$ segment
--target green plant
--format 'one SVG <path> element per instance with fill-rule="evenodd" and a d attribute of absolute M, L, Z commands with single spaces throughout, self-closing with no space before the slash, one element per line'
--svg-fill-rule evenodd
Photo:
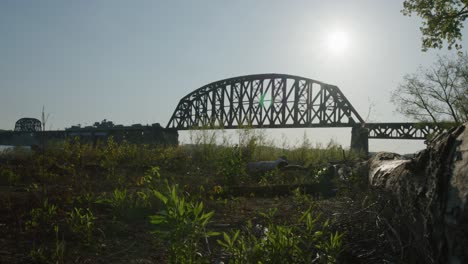
<path fill-rule="evenodd" d="M 317 248 L 321 250 L 322 252 L 322 257 L 321 259 L 326 263 L 337 263 L 337 259 L 339 255 L 343 250 L 342 242 L 343 244 L 342 238 L 344 234 L 341 234 L 337 232 L 330 234 L 329 240 L 325 240 L 318 243 Z"/>
<path fill-rule="evenodd" d="M 114 179 L 115 179 L 117 166 L 119 163 L 121 155 L 121 149 L 120 149 L 118 144 L 113 140 L 113 137 L 109 137 L 106 144 L 104 150 L 103 148 L 103 153 L 101 162 L 101 166 L 107 170 L 107 180 Z"/>
<path fill-rule="evenodd" d="M 87 245 L 92 241 L 92 236 L 94 228 L 94 225 L 96 218 L 88 207 L 85 211 L 81 208 L 75 208 L 68 214 L 67 223 L 69 227 L 72 232 L 78 235 L 83 239 Z"/>
<path fill-rule="evenodd" d="M 50 150 L 46 151 L 45 149 L 41 149 L 40 153 L 35 153 L 33 161 L 35 170 L 34 171 L 36 175 L 35 176 L 40 183 L 41 189 L 44 195 L 47 189 L 47 184 L 53 182 L 57 180 L 59 175 L 55 171 L 50 168 L 55 168 L 57 164 L 57 159 Z"/>
<path fill-rule="evenodd" d="M 106 204 L 110 206 L 112 210 L 114 217 L 121 217 L 125 215 L 128 210 L 128 209 L 133 208 L 133 198 L 131 194 L 127 194 L 127 189 L 120 189 L 116 188 L 109 197 L 102 197 L 98 199 L 97 199 L 96 203 Z"/>
<path fill-rule="evenodd" d="M 65 263 L 64 255 L 65 251 L 65 240 L 59 238 L 59 226 L 54 224 L 53 229 L 55 236 L 55 242 L 53 250 L 49 249 L 43 241 L 40 244 L 38 248 L 34 242 L 33 247 L 30 251 L 29 256 L 33 263 L 51 263 L 60 264 Z"/>
<path fill-rule="evenodd" d="M 342 250 L 342 234 L 336 232 L 330 235 L 330 240 L 325 239 L 329 227 L 328 220 L 319 228 L 317 228 L 317 222 L 319 221 L 320 215 L 314 217 L 311 212 L 311 207 L 299 219 L 298 224 L 288 225 L 280 225 L 273 222 L 277 209 L 271 209 L 266 213 L 259 214 L 269 223 L 265 227 L 259 224 L 254 226 L 251 222 L 247 222 L 247 228 L 243 233 L 239 230 L 233 231 L 230 236 L 228 233 L 223 233 L 223 240 L 217 240 L 218 243 L 229 256 L 229 263 L 315 263 L 335 263 Z"/>
<path fill-rule="evenodd" d="M 264 173 L 261 177 L 260 175 L 260 179 L 258 183 L 260 186 L 264 186 L 278 184 L 284 184 L 285 182 L 285 180 L 281 173 L 279 169 L 276 168 L 272 170 Z"/>
<path fill-rule="evenodd" d="M 208 261 L 203 256 L 203 250 L 200 245 L 200 241 L 210 236 L 218 235 L 213 232 L 206 232 L 206 226 L 215 212 L 204 213 L 204 206 L 202 202 L 196 202 L 188 201 L 178 193 L 178 188 L 176 184 L 171 187 L 167 184 L 167 194 L 165 195 L 155 190 L 154 194 L 164 205 L 164 209 L 157 214 L 150 216 L 150 222 L 157 227 L 155 233 L 163 235 L 168 240 L 168 255 L 170 263 L 202 263 Z"/>
<path fill-rule="evenodd" d="M 58 208 L 56 205 L 49 203 L 47 199 L 43 201 L 42 207 L 37 208 L 33 208 L 30 212 L 30 220 L 26 221 L 25 226 L 26 230 L 31 231 L 43 231 L 47 233 L 53 230 L 50 228 L 56 224 L 56 220 Z"/>
<path fill-rule="evenodd" d="M 217 174 L 221 176 L 223 180 L 226 185 L 230 186 L 238 184 L 239 178 L 245 175 L 245 163 L 242 158 L 242 152 L 236 147 L 221 147 L 219 150 L 219 154 L 215 160 L 216 164 L 216 168 Z"/>
<path fill-rule="evenodd" d="M 29 253 L 29 256 L 31 259 L 33 263 L 40 263 L 38 264 L 45 263 L 49 263 L 49 259 L 46 255 L 45 251 L 46 251 L 44 247 L 42 246 L 41 246 L 37 248 L 34 247 Z"/>
<path fill-rule="evenodd" d="M 64 263 L 64 257 L 65 247 L 65 243 L 63 239 L 61 241 L 59 238 L 59 226 L 57 225 L 54 226 L 55 238 L 55 248 L 53 258 L 55 259 L 55 263 L 57 264 Z"/>
<path fill-rule="evenodd" d="M 303 209 L 305 209 L 312 206 L 314 203 L 314 202 L 313 198 L 309 195 L 305 193 L 303 193 L 299 187 L 292 191 L 292 196 L 294 205 L 300 210 Z"/>
<path fill-rule="evenodd" d="M 231 231 L 231 235 L 225 232 L 223 234 L 223 240 L 217 240 L 217 243 L 222 247 L 223 251 L 229 255 L 229 263 L 235 264 L 248 263 L 258 263 L 262 258 L 264 254 L 263 248 L 264 242 L 259 236 L 254 234 L 253 229 L 252 223 L 249 221 L 247 224 L 247 228 L 245 232 L 241 233 L 241 230 Z"/>
<path fill-rule="evenodd" d="M 321 229 L 317 229 L 317 224 L 320 218 L 320 214 L 314 217 L 313 218 L 312 211 L 312 206 L 301 216 L 300 221 L 305 223 L 305 231 L 303 235 L 306 246 L 310 248 L 311 246 L 316 248 L 319 250 L 318 255 L 321 263 L 337 263 L 337 260 L 340 254 L 343 250 L 343 237 L 344 233 L 339 233 L 337 230 L 333 233 L 329 233 L 330 223 L 327 219 L 322 225 Z M 327 233 L 330 235 L 328 240 Z"/>
<path fill-rule="evenodd" d="M 12 170 L 8 168 L 1 168 L 0 171 L 0 182 L 3 182 L 6 178 L 6 182 L 10 185 L 15 185 L 19 184 L 21 180 L 21 176 L 18 174 L 17 174 Z"/>
<path fill-rule="evenodd" d="M 66 201 L 69 202 L 70 202 L 70 206 L 75 207 L 84 207 L 82 208 L 90 207 L 95 201 L 96 203 L 96 199 L 93 193 L 88 191 L 87 192 L 83 192 L 78 194 L 76 194 L 70 197 L 66 197 Z"/>
<path fill-rule="evenodd" d="M 301 237 L 297 236 L 294 231 L 294 227 L 274 224 L 270 224 L 266 227 L 259 225 L 254 226 L 249 222 L 247 226 L 247 231 L 242 233 L 239 229 L 231 234 L 223 233 L 223 240 L 217 241 L 224 251 L 229 254 L 229 263 L 290 263 L 304 263 L 303 252 L 300 247 Z"/>
<path fill-rule="evenodd" d="M 159 184 L 160 184 L 161 177 L 160 172 L 160 168 L 156 166 L 154 166 L 147 170 L 143 176 L 138 179 L 137 184 L 137 185 L 141 187 L 154 188 Z"/>

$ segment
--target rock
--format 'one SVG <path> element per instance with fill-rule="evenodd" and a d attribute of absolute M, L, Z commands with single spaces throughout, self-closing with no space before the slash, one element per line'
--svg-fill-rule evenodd
<path fill-rule="evenodd" d="M 247 174 L 252 175 L 259 174 L 263 174 L 276 169 L 280 169 L 288 165 L 288 164 L 287 160 L 283 157 L 281 157 L 274 161 L 268 161 L 248 162 L 246 165 L 246 170 Z"/>
<path fill-rule="evenodd" d="M 406 230 L 406 234 L 402 235 L 404 245 L 413 245 L 415 257 L 424 257 L 424 262 L 443 263 L 468 263 L 468 144 L 468 123 L 465 124 L 437 136 L 428 142 L 427 149 L 421 152 L 413 159 L 405 159 L 398 154 L 390 153 L 380 153 L 369 160 L 369 185 L 388 191 L 395 200 L 401 215 L 394 216 L 399 222 L 400 230 Z"/>

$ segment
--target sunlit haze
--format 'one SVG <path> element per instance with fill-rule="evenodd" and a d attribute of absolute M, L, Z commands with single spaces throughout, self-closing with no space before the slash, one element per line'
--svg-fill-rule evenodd
<path fill-rule="evenodd" d="M 350 36 L 345 31 L 335 30 L 337 31 L 333 31 L 329 32 L 326 38 L 327 46 L 329 50 L 329 52 L 333 55 L 341 55 L 345 52 L 350 51 L 348 50 L 350 43 Z"/>

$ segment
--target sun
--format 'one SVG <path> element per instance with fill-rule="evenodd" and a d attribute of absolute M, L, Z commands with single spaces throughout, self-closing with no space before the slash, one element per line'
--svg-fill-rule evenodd
<path fill-rule="evenodd" d="M 336 30 L 338 31 L 333 31 L 329 32 L 327 36 L 326 41 L 327 48 L 328 48 L 330 53 L 334 55 L 339 55 L 344 53 L 348 50 L 349 46 L 349 36 L 346 31 L 342 31 Z"/>

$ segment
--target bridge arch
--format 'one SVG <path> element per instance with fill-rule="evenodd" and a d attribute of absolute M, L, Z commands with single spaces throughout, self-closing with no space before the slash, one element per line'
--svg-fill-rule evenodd
<path fill-rule="evenodd" d="M 182 130 L 197 128 L 218 128 L 233 129 L 247 126 L 255 128 L 321 127 L 352 127 L 365 122 L 337 86 L 298 76 L 272 73 L 234 77 L 210 83 L 195 90 L 181 99 L 172 115 L 167 127 Z"/>
<path fill-rule="evenodd" d="M 42 126 L 41 121 L 35 118 L 20 118 L 15 124 L 15 126 L 14 131 L 19 132 L 37 132 L 42 130 Z"/>

